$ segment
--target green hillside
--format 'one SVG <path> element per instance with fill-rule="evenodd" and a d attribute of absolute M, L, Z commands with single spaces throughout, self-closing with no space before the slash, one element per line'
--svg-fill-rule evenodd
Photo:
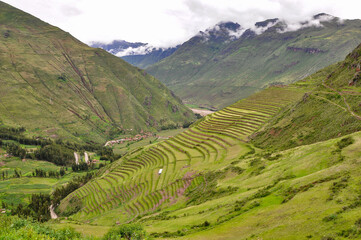
<path fill-rule="evenodd" d="M 132 232 L 134 239 L 285 239 L 316 239 L 320 240 L 361 239 L 361 43 L 349 54 L 360 35 L 361 20 L 332 21 L 323 22 L 324 28 L 308 27 L 293 32 L 279 33 L 280 23 L 258 36 L 248 30 L 239 40 L 229 41 L 229 29 L 237 30 L 239 25 L 231 23 L 222 23 L 217 30 L 202 33 L 184 44 L 172 56 L 151 68 L 168 72 L 163 75 L 174 89 L 189 95 L 182 95 L 188 102 L 200 105 L 221 107 L 234 99 L 243 98 L 224 108 L 199 119 L 188 128 L 168 131 L 178 125 L 189 125 L 194 119 L 193 115 L 172 92 L 152 76 L 101 49 L 90 48 L 66 33 L 8 5 L 0 2 L 0 85 L 0 239 L 120 239 L 120 231 Z M 121 133 L 128 137 L 127 141 L 114 142 L 108 147 L 98 144 Z M 169 130 L 141 138 L 131 137 L 134 132 Z M 171 78 L 173 70 L 184 79 Z"/>
<path fill-rule="evenodd" d="M 294 108 L 285 109 L 277 114 L 262 130 L 253 136 L 254 138 L 253 142 L 258 146 L 263 148 L 284 149 L 325 140 L 360 131 L 361 109 L 361 91 L 360 87 L 361 75 L 360 69 L 361 59 L 361 44 L 354 51 L 347 55 L 346 60 L 323 69 L 303 80 L 296 83 L 292 86 L 308 87 L 309 91 L 303 96 L 303 101 L 299 102 Z"/>
<path fill-rule="evenodd" d="M 194 119 L 192 112 L 185 107 L 177 97 L 155 78 L 103 50 L 91 48 L 77 40 L 69 34 L 34 17 L 4 3 L 0 2 L 0 63 L 0 121 L 4 124 L 10 126 L 24 126 L 27 130 L 27 134 L 31 135 L 54 138 L 66 138 L 78 141 L 87 141 L 102 142 L 120 133 L 136 133 L 142 131 L 153 131 L 159 129 L 163 126 L 181 125 Z"/>
<path fill-rule="evenodd" d="M 359 44 L 359 40 L 361 36 L 361 20 L 344 20 L 342 23 L 336 18 L 330 21 L 321 22 L 324 27 L 305 27 L 295 31 L 280 33 L 284 27 L 281 22 L 270 28 L 263 33 L 258 35 L 248 30 L 238 40 L 232 40 L 226 30 L 207 35 L 199 34 L 183 44 L 170 56 L 147 68 L 147 72 L 155 76 L 164 83 L 187 103 L 219 108 L 224 107 L 234 102 L 266 87 L 270 84 L 289 83 L 295 82 L 329 65 L 340 61 Z M 257 25 L 267 25 L 267 21 L 259 23 Z"/>
<path fill-rule="evenodd" d="M 200 122 L 194 127 L 166 141 L 138 149 L 128 154 L 107 169 L 103 170 L 97 179 L 84 186 L 81 190 L 74 192 L 65 199 L 59 207 L 60 213 L 72 207 L 72 202 L 81 202 L 83 207 L 73 218 L 79 220 L 89 219 L 93 223 L 115 224 L 115 221 L 126 222 L 154 211 L 159 207 L 170 207 L 178 202 L 186 192 L 200 187 L 204 184 L 206 179 L 202 172 L 209 171 L 215 171 L 227 166 L 237 158 L 253 149 L 245 141 L 249 135 L 257 129 L 283 106 L 302 96 L 299 89 L 271 88 L 262 94 L 237 103 L 218 112 Z M 274 95 L 280 95 L 280 98 L 263 105 L 263 101 Z M 184 200 L 179 202 L 184 204 Z M 162 171 L 159 175 L 160 168 Z"/>
<path fill-rule="evenodd" d="M 324 69 L 303 80 L 289 86 L 281 85 L 271 87 L 225 108 L 198 121 L 189 129 L 168 140 L 137 149 L 100 171 L 97 177 L 66 197 L 57 208 L 60 215 L 77 205 L 81 209 L 57 226 L 97 226 L 101 227 L 130 222 L 141 222 L 152 237 L 170 239 L 177 237 L 184 239 L 355 239 L 361 236 L 360 218 L 361 208 L 359 187 L 360 179 L 359 157 L 361 118 L 357 114 L 359 106 L 359 81 L 361 45 L 342 62 Z"/>

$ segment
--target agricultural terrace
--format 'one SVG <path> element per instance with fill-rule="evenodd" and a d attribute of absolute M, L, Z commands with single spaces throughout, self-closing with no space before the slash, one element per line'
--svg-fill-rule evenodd
<path fill-rule="evenodd" d="M 106 167 L 99 176 L 66 197 L 58 207 L 58 211 L 63 212 L 73 208 L 75 203 L 81 206 L 80 210 L 71 217 L 75 220 L 107 225 L 128 222 L 161 209 L 175 207 L 183 202 L 185 193 L 206 186 L 204 171 L 210 171 L 220 169 L 248 152 L 250 148 L 246 142 L 249 136 L 259 129 L 267 121 L 282 108 L 302 97 L 303 92 L 297 88 L 287 87 L 272 87 L 223 109 L 202 119 L 187 130 L 167 140 L 134 150 L 126 155 L 121 159 Z"/>

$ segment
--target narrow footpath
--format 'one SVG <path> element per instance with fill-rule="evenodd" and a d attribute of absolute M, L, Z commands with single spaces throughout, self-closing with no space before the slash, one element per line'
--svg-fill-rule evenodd
<path fill-rule="evenodd" d="M 347 102 L 346 98 L 345 97 L 342 92 L 340 92 L 333 88 L 329 86 L 325 83 L 325 80 L 323 80 L 322 85 L 332 91 L 340 95 L 343 99 L 349 113 L 355 117 L 359 120 L 361 120 L 361 116 L 358 115 L 351 110 L 351 108 Z"/>

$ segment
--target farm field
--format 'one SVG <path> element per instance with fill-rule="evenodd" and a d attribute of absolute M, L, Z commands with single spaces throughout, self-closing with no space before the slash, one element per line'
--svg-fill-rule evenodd
<path fill-rule="evenodd" d="M 34 193 L 44 193 L 49 194 L 56 188 L 66 183 L 76 176 L 80 176 L 86 173 L 81 172 L 79 173 L 72 172 L 70 167 L 65 175 L 59 178 L 37 177 L 32 176 L 32 173 L 37 169 L 41 169 L 47 172 L 52 171 L 59 172 L 61 167 L 49 162 L 44 161 L 27 159 L 23 161 L 17 157 L 11 157 L 7 158 L 1 157 L 0 160 L 1 165 L 0 170 L 0 175 L 1 177 L 3 172 L 8 174 L 8 178 L 4 180 L 0 179 L 0 201 L 8 204 L 12 203 L 15 205 L 28 202 L 30 195 Z M 21 177 L 17 178 L 13 177 L 15 170 L 21 173 Z"/>
<path fill-rule="evenodd" d="M 73 171 L 71 166 L 59 166 L 47 161 L 35 159 L 21 158 L 13 156 L 9 156 L 4 148 L 0 148 L 0 203 L 17 205 L 21 203 L 24 204 L 28 202 L 31 195 L 40 193 L 49 194 L 58 187 L 59 187 L 67 183 L 72 179 L 87 174 L 83 171 L 77 172 Z M 109 161 L 100 160 L 96 153 L 88 152 L 91 159 L 97 159 L 99 160 L 94 164 L 94 168 L 99 167 L 99 164 L 107 164 L 111 162 Z M 40 146 L 32 145 L 18 144 L 28 152 L 40 148 Z M 33 175 L 36 170 L 41 170 L 47 173 L 47 177 L 41 177 Z M 63 176 L 49 176 L 49 172 L 59 173 L 60 169 L 64 169 L 65 171 Z M 80 156 L 79 163 L 84 162 L 84 156 Z M 15 144 L 15 141 L 3 141 L 4 144 L 10 142 Z"/>
<path fill-rule="evenodd" d="M 120 160 L 110 165 L 104 169 L 97 179 L 91 181 L 82 188 L 74 192 L 62 201 L 58 209 L 60 213 L 71 206 L 71 202 L 82 201 L 84 207 L 69 219 L 100 225 L 109 225 L 145 218 L 149 215 L 160 210 L 167 210 L 183 208 L 186 203 L 185 195 L 190 194 L 195 190 L 202 192 L 202 188 L 207 188 L 207 177 L 204 176 L 203 172 L 214 172 L 227 167 L 231 167 L 235 159 L 255 152 L 254 148 L 246 142 L 251 134 L 283 107 L 292 103 L 303 96 L 303 89 L 291 87 L 287 88 L 280 88 L 274 87 L 246 100 L 242 100 L 218 112 L 201 119 L 190 128 L 170 139 L 144 147 L 136 149 L 126 155 Z M 273 100 L 272 96 L 279 96 Z"/>

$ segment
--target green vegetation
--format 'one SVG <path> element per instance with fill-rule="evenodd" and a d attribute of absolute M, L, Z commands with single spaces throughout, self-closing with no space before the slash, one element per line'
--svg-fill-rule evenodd
<path fill-rule="evenodd" d="M 19 204 L 26 205 L 31 201 L 32 195 L 38 193 L 49 194 L 57 187 L 65 183 L 74 178 L 70 183 L 79 181 L 84 184 L 83 178 L 88 178 L 89 172 L 83 177 L 79 177 L 84 175 L 84 171 L 93 171 L 105 165 L 103 160 L 98 164 L 90 163 L 89 165 L 83 162 L 80 162 L 75 170 L 69 166 L 62 167 L 54 165 L 54 163 L 38 160 L 33 153 L 44 147 L 39 148 L 29 145 L 21 145 L 17 142 L 12 140 L 9 144 L 6 140 L 2 140 L 4 149 L 0 147 L 0 203 L 10 209 L 15 209 Z M 13 149 L 9 149 L 8 146 L 17 146 L 18 149 L 25 152 L 26 157 L 32 157 L 30 158 L 21 158 L 13 156 Z M 48 160 L 53 156 L 62 155 L 62 150 L 58 154 L 47 154 Z M 75 162 L 73 152 L 71 152 L 72 158 L 69 163 Z M 73 144 L 72 146 L 82 147 L 82 145 Z M 64 147 L 67 151 L 71 150 L 61 145 L 56 146 Z M 51 145 L 55 144 L 50 141 L 46 141 Z M 64 196 L 64 197 L 75 189 L 73 189 Z M 44 145 L 45 148 L 50 145 Z M 103 153 L 100 149 L 99 153 Z M 87 148 L 91 148 L 89 145 Z M 81 166 L 86 166 L 85 168 Z"/>
<path fill-rule="evenodd" d="M 341 62 L 323 69 L 303 80 L 289 86 L 279 85 L 268 88 L 196 121 L 187 129 L 171 129 L 179 123 L 164 117 L 157 127 L 165 126 L 168 130 L 159 134 L 163 141 L 151 138 L 155 135 L 147 134 L 148 139 L 138 139 L 123 146 L 104 147 L 93 143 L 81 144 L 68 141 L 29 137 L 32 127 L 6 127 L 6 120 L 0 129 L 0 169 L 2 176 L 0 183 L 0 200 L 5 211 L 0 212 L 0 239 L 84 239 L 75 229 L 85 235 L 92 235 L 106 239 L 144 239 L 151 238 L 211 239 L 356 239 L 361 237 L 361 160 L 361 121 L 359 76 L 361 59 L 361 45 Z M 82 55 L 70 61 L 67 53 L 78 52 L 65 43 L 70 37 L 64 37 L 63 55 L 49 47 L 55 56 L 66 61 L 72 66 Z M 109 91 L 93 83 L 85 73 L 82 79 L 88 96 L 101 90 L 109 96 Z M 86 151 L 98 161 L 103 161 L 97 167 L 80 159 L 74 160 L 72 154 Z M 41 225 L 9 214 L 32 218 L 40 222 L 48 220 L 52 204 L 58 217 Z M 72 76 L 65 72 L 56 78 L 57 84 L 76 84 Z M 101 73 L 103 66 L 97 55 L 108 56 L 93 49 L 84 54 L 92 54 Z M 167 108 L 175 114 L 180 114 L 180 109 L 168 101 Z M 10 30 L 6 39 L 22 32 Z M 108 135 L 117 136 L 117 128 L 112 128 Z M 144 100 L 147 106 L 154 101 L 149 96 Z M 50 27 L 42 22 L 33 20 L 35 25 Z M 133 83 L 139 83 L 138 89 L 142 93 L 141 82 L 133 78 Z M 34 45 L 31 53 L 43 50 Z M 63 44 L 59 42 L 46 42 L 51 46 Z M 118 148 L 119 153 L 114 153 L 112 147 Z M 55 61 L 52 56 L 47 56 L 50 62 Z M 113 67 L 110 56 L 107 63 Z M 90 116 L 85 122 L 95 120 Z M 325 29 L 319 29 L 319 34 L 324 33 Z M 92 70 L 80 65 L 84 67 L 84 72 Z M 347 28 L 347 23 L 339 29 Z M 106 112 L 105 108 L 97 113 Z M 116 76 L 118 70 L 113 69 Z"/>
<path fill-rule="evenodd" d="M 61 166 L 71 165 L 74 161 L 74 151 L 65 147 L 55 144 L 51 144 L 53 145 L 48 145 L 44 147 L 43 147 L 35 152 L 35 157 L 38 159 L 45 160 L 53 163 L 57 165 L 63 165 Z"/>
<path fill-rule="evenodd" d="M 345 61 L 336 64 L 323 69 L 307 78 L 294 84 L 295 87 L 304 87 L 308 90 L 304 94 L 303 99 L 292 106 L 285 108 L 273 117 L 262 130 L 253 136 L 253 143 L 258 147 L 271 149 L 287 149 L 301 145 L 310 144 L 320 141 L 324 141 L 328 139 L 338 137 L 361 130 L 360 112 L 360 90 L 358 85 L 358 81 L 352 82 L 353 76 L 359 72 L 357 66 L 361 60 L 361 46 L 358 46 L 355 50 L 346 57 Z M 336 147 L 340 150 L 350 144 L 352 144 L 352 139 L 347 138 L 340 141 Z"/>
<path fill-rule="evenodd" d="M 33 240 L 68 240 L 72 239 L 77 240 L 90 239 L 81 237 L 81 235 L 70 228 L 66 228 L 58 230 L 54 230 L 42 224 L 36 223 L 29 220 L 26 220 L 14 217 L 10 217 L 2 215 L 0 215 L 0 239 Z"/>
<path fill-rule="evenodd" d="M 71 221 L 103 225 L 111 225 L 118 222 L 122 223 L 138 220 L 147 222 L 148 216 L 163 211 L 181 209 L 186 206 L 194 206 L 208 201 L 238 194 L 242 190 L 237 186 L 229 185 L 220 187 L 219 183 L 231 176 L 240 176 L 245 172 L 245 167 L 238 166 L 235 158 L 251 156 L 255 153 L 254 148 L 245 143 L 248 137 L 282 108 L 302 98 L 303 90 L 296 88 L 283 88 L 273 87 L 262 93 L 248 99 L 240 101 L 218 112 L 208 116 L 193 124 L 191 128 L 169 139 L 130 151 L 119 160 L 101 170 L 96 177 L 61 201 L 57 210 L 61 216 L 65 216 L 68 209 L 76 205 L 81 207 L 77 213 L 67 217 Z M 208 221 L 206 225 L 194 224 L 192 232 L 211 226 Z M 270 101 L 269 102 L 270 96 L 279 96 Z"/>
<path fill-rule="evenodd" d="M 50 215 L 49 209 L 51 205 L 51 200 L 50 195 L 46 194 L 32 194 L 28 205 L 24 207 L 21 203 L 16 208 L 11 211 L 12 215 L 17 215 L 20 217 L 26 217 L 24 218 L 30 217 L 37 220 L 37 221 L 42 222 L 50 220 L 51 216 Z"/>
<path fill-rule="evenodd" d="M 194 119 L 192 112 L 183 105 L 181 101 L 159 81 L 141 70 L 110 54 L 103 50 L 92 48 L 74 38 L 69 34 L 30 15 L 1 2 L 1 7 L 0 19 L 2 23 L 0 27 L 0 51 L 4 54 L 0 56 L 1 67 L 5 70 L 0 72 L 1 85 L 0 96 L 1 105 L 0 110 L 0 122 L 8 126 L 24 126 L 27 130 L 23 133 L 30 138 L 34 136 L 55 139 L 65 139 L 80 142 L 94 142 L 101 143 L 125 133 L 134 134 L 144 130 L 156 131 L 165 126 L 180 126 Z"/>
<path fill-rule="evenodd" d="M 75 231 L 74 228 L 68 227 L 57 229 L 50 228 L 49 226 L 32 221 L 28 219 L 23 219 L 16 217 L 12 217 L 4 215 L 0 215 L 0 239 L 15 240 L 84 240 L 95 240 L 99 238 L 92 237 L 86 237 Z M 120 239 L 135 240 L 141 240 L 148 239 L 147 234 L 141 225 L 137 224 L 128 224 L 116 227 L 109 230 L 105 237 L 99 239 L 108 240 L 116 240 Z"/>
<path fill-rule="evenodd" d="M 259 35 L 249 33 L 239 39 L 231 40 L 229 36 L 219 36 L 223 31 L 215 35 L 208 36 L 207 40 L 198 34 L 183 44 L 170 56 L 147 68 L 147 72 L 153 75 L 164 83 L 187 103 L 201 106 L 221 108 L 229 105 L 242 98 L 246 97 L 271 85 L 289 84 L 305 77 L 329 65 L 340 61 L 359 44 L 359 40 L 361 36 L 360 28 L 361 20 L 344 20 L 341 25 L 337 18 L 329 22 L 322 22 L 323 27 L 309 27 L 289 32 L 279 33 L 280 23 Z"/>
<path fill-rule="evenodd" d="M 103 239 L 108 240 L 116 240 L 121 239 L 134 240 L 138 240 L 147 239 L 147 234 L 143 227 L 139 224 L 126 224 L 110 229 L 108 233 L 105 235 Z"/>
<path fill-rule="evenodd" d="M 332 69 L 344 63 L 340 63 L 323 70 L 298 83 L 288 86 L 274 86 L 247 98 L 197 121 L 187 130 L 169 139 L 131 150 L 121 158 L 101 170 L 96 177 L 61 201 L 57 211 L 62 216 L 66 207 L 81 203 L 81 207 L 78 212 L 69 216 L 68 222 L 96 225 L 100 227 L 113 225 L 117 223 L 136 222 L 143 224 L 152 237 L 191 239 L 236 239 L 259 238 L 296 239 L 301 236 L 318 239 L 322 238 L 353 237 L 358 236 L 358 228 L 351 225 L 359 219 L 360 209 L 360 194 L 352 189 L 357 189 L 361 180 L 358 164 L 360 155 L 358 149 L 361 144 L 361 139 L 358 115 L 352 110 L 353 96 L 357 97 L 358 86 L 347 86 L 347 90 L 334 90 L 326 88 L 333 83 L 324 84 L 323 78 L 329 75 Z M 345 114 L 349 125 L 343 130 L 343 125 L 336 126 L 338 119 L 345 120 Z M 283 136 L 276 127 L 280 128 L 287 126 Z M 316 133 L 323 133 L 325 127 L 328 132 L 321 136 Z M 323 106 L 319 98 L 326 99 Z M 341 97 L 333 97 L 339 91 Z M 342 100 L 344 96 L 348 97 L 346 101 Z"/>

